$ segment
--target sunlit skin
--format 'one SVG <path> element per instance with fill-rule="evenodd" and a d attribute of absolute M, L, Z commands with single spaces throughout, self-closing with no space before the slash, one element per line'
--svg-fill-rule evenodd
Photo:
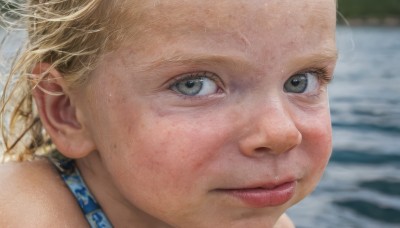
<path fill-rule="evenodd" d="M 288 0 L 249 0 L 191 1 L 170 0 L 145 3 L 141 27 L 130 28 L 135 38 L 124 40 L 119 49 L 105 55 L 90 76 L 88 84 L 81 89 L 68 91 L 81 127 L 86 131 L 88 145 L 93 145 L 90 151 L 79 151 L 87 156 L 77 159 L 79 167 L 90 188 L 115 226 L 120 227 L 135 224 L 140 227 L 272 227 L 286 210 L 309 194 L 319 181 L 331 153 L 331 127 L 327 91 L 327 85 L 332 76 L 336 60 L 335 33 L 335 2 L 328 0 L 292 1 Z M 227 192 L 233 189 L 257 188 L 263 185 L 276 185 L 289 181 L 294 183 L 294 192 L 288 201 L 274 206 L 252 206 Z M 201 78 L 204 84 L 200 94 L 184 94 L 180 89 L 188 75 L 195 79 Z M 289 83 L 292 76 L 301 74 L 308 79 L 306 90 L 299 93 L 292 91 Z M 54 140 L 59 148 L 67 148 L 61 141 Z"/>

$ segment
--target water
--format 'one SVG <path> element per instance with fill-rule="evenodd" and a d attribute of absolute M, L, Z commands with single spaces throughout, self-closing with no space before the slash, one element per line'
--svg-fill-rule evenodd
<path fill-rule="evenodd" d="M 345 27 L 338 27 L 338 45 L 340 53 L 340 57 L 335 74 L 335 78 L 330 88 L 331 111 L 332 115 L 334 143 L 334 151 L 324 176 L 319 186 L 311 196 L 288 211 L 298 228 L 318 227 L 323 228 L 363 228 L 400 227 L 400 28 L 358 27 L 353 28 Z"/>
<path fill-rule="evenodd" d="M 400 28 L 352 28 L 338 27 L 338 44 L 340 51 L 340 59 L 335 74 L 335 78 L 330 88 L 331 105 L 334 134 L 334 152 L 325 174 L 319 186 L 313 194 L 288 212 L 299 228 L 363 228 L 400 227 L 400 56 Z M 15 49 L 12 45 L 7 45 L 3 52 L 7 58 L 12 55 Z"/>

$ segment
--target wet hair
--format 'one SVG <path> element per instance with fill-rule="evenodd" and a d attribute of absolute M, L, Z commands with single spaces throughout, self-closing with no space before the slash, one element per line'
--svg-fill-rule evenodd
<path fill-rule="evenodd" d="M 0 72 L 0 76 L 4 82 L 0 99 L 1 134 L 2 138 L 1 142 L 3 151 L 2 160 L 29 160 L 40 154 L 44 154 L 54 147 L 49 137 L 43 128 L 31 92 L 40 80 L 45 80 L 46 73 L 34 79 L 31 73 L 36 64 L 43 62 L 51 64 L 50 68 L 59 71 L 64 79 L 71 88 L 77 88 L 86 84 L 89 74 L 96 66 L 101 56 L 114 48 L 122 38 L 122 17 L 127 13 L 123 4 L 135 1 L 129 0 L 34 0 L 4 0 L 1 10 L 1 19 L 7 28 L 19 26 L 26 30 L 28 38 L 26 43 L 16 55 L 14 60 L 6 74 Z"/>

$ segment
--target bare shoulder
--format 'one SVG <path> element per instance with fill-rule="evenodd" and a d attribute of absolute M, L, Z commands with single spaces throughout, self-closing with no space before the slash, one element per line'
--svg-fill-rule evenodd
<path fill-rule="evenodd" d="M 47 160 L 37 160 L 39 161 L 0 164 L 0 227 L 30 227 L 62 225 L 77 227 L 86 227 L 87 225 L 78 205 L 54 168 Z"/>
<path fill-rule="evenodd" d="M 286 215 L 288 214 L 283 214 L 279 219 L 274 227 L 275 228 L 295 228 L 295 226 L 291 219 Z"/>

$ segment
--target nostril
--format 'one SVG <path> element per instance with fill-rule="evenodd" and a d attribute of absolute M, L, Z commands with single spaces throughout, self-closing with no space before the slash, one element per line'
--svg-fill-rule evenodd
<path fill-rule="evenodd" d="M 253 150 L 253 155 L 255 155 L 258 157 L 262 156 L 266 154 L 274 154 L 276 155 L 288 152 L 292 150 L 297 146 L 295 145 L 294 145 L 290 147 L 288 146 L 280 146 L 282 147 L 277 146 L 273 149 L 266 147 L 259 147 Z"/>
<path fill-rule="evenodd" d="M 255 149 L 254 152 L 258 154 L 261 154 L 268 153 L 272 150 L 266 147 L 259 147 Z"/>
<path fill-rule="evenodd" d="M 259 158 L 264 156 L 267 154 L 279 154 L 283 153 L 288 152 L 302 143 L 302 135 L 298 128 L 293 123 L 289 121 L 284 121 L 286 122 L 277 126 L 279 127 L 271 127 L 267 124 L 262 125 L 258 125 L 252 129 L 252 131 L 245 135 L 243 135 L 239 142 L 239 148 L 241 152 L 246 156 L 251 157 L 253 156 Z"/>

